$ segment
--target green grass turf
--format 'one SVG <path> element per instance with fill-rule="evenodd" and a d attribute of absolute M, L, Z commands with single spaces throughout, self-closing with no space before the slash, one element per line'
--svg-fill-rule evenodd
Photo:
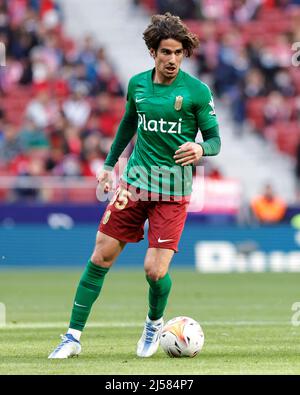
<path fill-rule="evenodd" d="M 7 311 L 7 326 L 0 329 L 0 374 L 181 374 L 300 374 L 300 326 L 292 326 L 291 321 L 293 313 L 291 309 L 293 303 L 300 300 L 299 273 L 282 273 L 205 275 L 189 271 L 172 270 L 173 287 L 164 319 L 169 319 L 179 315 L 191 316 L 202 324 L 205 335 L 205 344 L 201 353 L 193 359 L 186 358 L 170 359 L 161 349 L 152 358 L 142 359 L 135 356 L 136 343 L 142 331 L 142 326 L 147 310 L 147 286 L 142 269 L 135 271 L 112 270 L 108 275 L 101 295 L 94 307 L 82 339 L 83 350 L 79 358 L 64 360 L 48 360 L 47 356 L 59 342 L 59 335 L 65 331 L 69 316 L 75 290 L 81 271 L 0 271 L 0 302 L 5 303 Z M 127 324 L 123 328 L 118 323 Z"/>

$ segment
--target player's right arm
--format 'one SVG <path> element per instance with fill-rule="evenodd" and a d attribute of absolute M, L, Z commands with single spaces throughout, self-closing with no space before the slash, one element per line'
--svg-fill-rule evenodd
<path fill-rule="evenodd" d="M 126 109 L 119 126 L 114 140 L 111 147 L 110 151 L 104 163 L 103 169 L 98 173 L 97 177 L 98 183 L 103 185 L 104 192 L 107 192 L 111 190 L 112 182 L 112 171 L 120 156 L 136 132 L 137 128 L 138 120 L 138 116 L 134 99 L 134 91 L 132 79 L 131 79 L 128 86 Z"/>

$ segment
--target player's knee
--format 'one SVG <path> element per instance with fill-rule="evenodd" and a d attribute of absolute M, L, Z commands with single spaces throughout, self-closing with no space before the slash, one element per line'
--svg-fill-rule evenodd
<path fill-rule="evenodd" d="M 98 249 L 95 249 L 91 257 L 91 260 L 95 265 L 107 268 L 111 267 L 113 261 L 104 255 L 102 250 L 100 248 L 96 248 Z"/>
<path fill-rule="evenodd" d="M 163 278 L 165 274 L 162 270 L 158 268 L 145 268 L 145 272 L 147 277 L 151 279 L 153 281 L 157 281 L 162 278 Z"/>

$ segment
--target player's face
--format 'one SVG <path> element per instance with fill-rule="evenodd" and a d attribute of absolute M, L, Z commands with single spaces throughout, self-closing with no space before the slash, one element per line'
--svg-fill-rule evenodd
<path fill-rule="evenodd" d="M 184 54 L 184 50 L 181 42 L 173 39 L 166 39 L 161 41 L 157 51 L 151 49 L 151 53 L 155 61 L 155 78 L 158 82 L 163 83 L 171 83 L 176 77 L 179 71 Z"/>

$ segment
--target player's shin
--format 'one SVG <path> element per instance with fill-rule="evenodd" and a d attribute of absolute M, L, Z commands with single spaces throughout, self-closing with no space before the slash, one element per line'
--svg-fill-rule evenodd
<path fill-rule="evenodd" d="M 96 265 L 90 260 L 89 260 L 80 280 L 75 297 L 72 312 L 69 329 L 70 328 L 81 332 L 84 328 L 91 310 L 93 304 L 99 295 L 105 278 L 106 273 L 108 272 L 109 268 L 104 268 Z"/>
<path fill-rule="evenodd" d="M 152 320 L 158 320 L 163 316 L 165 308 L 167 304 L 168 297 L 171 289 L 172 283 L 169 273 L 167 273 L 164 277 L 154 282 L 150 277 L 146 276 L 147 281 L 150 287 L 149 290 L 149 308 L 148 317 Z"/>

